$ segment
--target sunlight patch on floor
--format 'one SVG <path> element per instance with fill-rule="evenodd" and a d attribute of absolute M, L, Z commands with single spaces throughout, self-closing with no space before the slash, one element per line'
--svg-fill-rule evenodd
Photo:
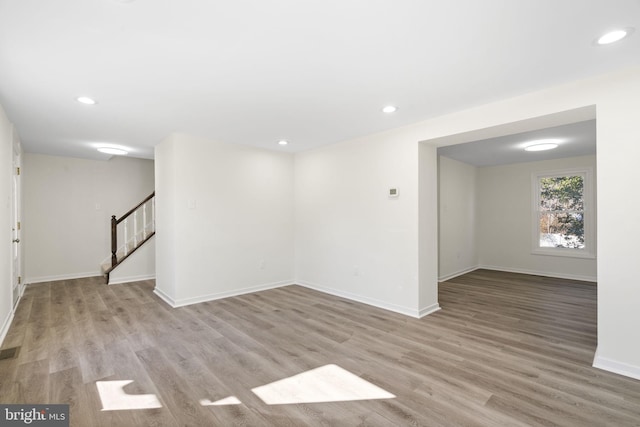
<path fill-rule="evenodd" d="M 233 396 L 229 396 L 229 397 L 212 402 L 208 399 L 201 399 L 199 403 L 203 406 L 216 406 L 233 405 L 237 405 L 241 404 L 241 402 L 237 397 Z"/>
<path fill-rule="evenodd" d="M 395 398 L 395 396 L 385 390 L 334 364 L 329 364 L 303 373 L 252 389 L 255 394 L 264 402 L 269 405 L 332 402 L 366 400 Z"/>
<path fill-rule="evenodd" d="M 119 381 L 97 381 L 96 384 L 100 397 L 103 406 L 102 411 L 128 410 L 141 409 L 161 408 L 162 405 L 155 394 L 151 394 L 137 395 L 129 394 L 124 391 L 124 387 L 132 383 L 132 380 L 123 380 Z"/>

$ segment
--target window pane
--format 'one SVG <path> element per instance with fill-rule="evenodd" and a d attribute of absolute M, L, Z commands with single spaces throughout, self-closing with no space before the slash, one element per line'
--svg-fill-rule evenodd
<path fill-rule="evenodd" d="M 564 177 L 552 177 L 540 179 L 540 209 L 543 211 L 561 211 L 565 210 L 578 211 L 584 211 L 584 178 L 581 176 L 566 176 Z"/>
<path fill-rule="evenodd" d="M 550 247 L 565 248 L 584 249 L 584 213 L 558 213 L 542 212 L 540 215 L 540 247 Z"/>

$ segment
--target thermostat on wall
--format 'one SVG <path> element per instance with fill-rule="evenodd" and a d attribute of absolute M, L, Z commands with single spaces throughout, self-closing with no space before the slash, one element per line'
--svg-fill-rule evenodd
<path fill-rule="evenodd" d="M 398 188 L 390 188 L 388 192 L 389 199 L 390 198 L 396 198 L 399 196 L 399 192 Z"/>

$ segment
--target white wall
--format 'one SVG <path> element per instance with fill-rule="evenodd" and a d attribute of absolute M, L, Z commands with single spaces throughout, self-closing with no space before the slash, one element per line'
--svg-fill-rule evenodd
<path fill-rule="evenodd" d="M 532 173 L 575 168 L 592 168 L 596 179 L 596 156 L 591 156 L 579 157 L 478 168 L 478 223 L 479 263 L 481 267 L 494 269 L 592 281 L 597 281 L 597 270 L 596 259 L 577 258 L 532 254 Z"/>
<path fill-rule="evenodd" d="M 156 237 L 156 293 L 175 306 L 193 303 L 293 283 L 294 240 L 293 235 L 293 158 L 291 154 L 215 142 L 183 134 L 173 134 L 157 146 L 155 151 L 157 232 Z"/>
<path fill-rule="evenodd" d="M 484 227 L 484 222 L 477 221 L 477 200 L 476 195 L 477 167 L 442 156 L 439 156 L 439 238 L 439 280 L 443 281 L 474 269 L 478 267 L 477 232 Z"/>
<path fill-rule="evenodd" d="M 1 105 L 0 108 L 0 243 L 0 287 L 0 346 L 4 339 L 13 317 L 12 296 L 12 277 L 10 262 L 12 258 L 11 213 L 13 142 L 13 127 L 6 115 Z"/>
<path fill-rule="evenodd" d="M 295 154 L 296 282 L 322 291 L 418 317 L 420 309 L 418 290 L 418 147 L 414 135 L 396 135 L 391 139 L 385 133 Z M 399 198 L 388 198 L 389 188 L 398 188 Z"/>
<path fill-rule="evenodd" d="M 121 216 L 151 193 L 154 189 L 154 161 L 114 156 L 110 161 L 101 161 L 27 153 L 23 156 L 23 239 L 25 252 L 24 271 L 27 283 L 100 275 L 100 264 L 110 256 L 110 215 Z"/>

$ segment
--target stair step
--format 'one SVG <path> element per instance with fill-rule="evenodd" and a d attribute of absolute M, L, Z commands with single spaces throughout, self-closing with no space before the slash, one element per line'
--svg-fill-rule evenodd
<path fill-rule="evenodd" d="M 107 273 L 107 269 L 108 271 L 111 267 L 111 263 L 101 264 L 101 269 L 102 275 L 108 274 Z"/>

